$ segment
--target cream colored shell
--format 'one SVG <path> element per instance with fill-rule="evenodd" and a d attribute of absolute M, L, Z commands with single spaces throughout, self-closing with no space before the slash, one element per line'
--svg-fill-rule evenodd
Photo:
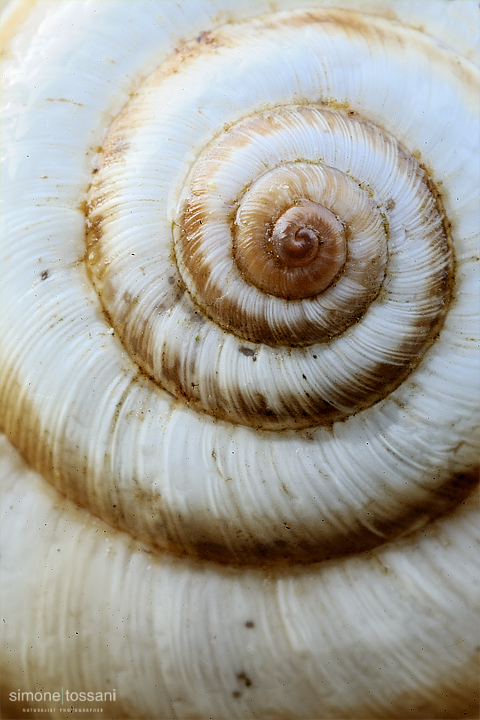
<path fill-rule="evenodd" d="M 2 117 L 2 307 L 0 383 L 3 397 L 4 671 L 7 689 L 116 690 L 117 701 L 103 711 L 112 717 L 396 718 L 471 715 L 477 675 L 478 526 L 473 490 L 478 459 L 478 70 L 476 66 L 475 2 L 308 3 L 160 2 L 14 4 L 4 22 Z M 279 290 L 285 269 L 271 251 L 271 229 L 291 206 L 302 215 L 309 202 L 325 206 L 344 230 L 347 250 L 322 291 Z"/>

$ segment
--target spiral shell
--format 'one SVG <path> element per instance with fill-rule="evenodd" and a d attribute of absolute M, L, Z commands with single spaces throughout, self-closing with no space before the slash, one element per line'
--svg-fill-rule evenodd
<path fill-rule="evenodd" d="M 471 715 L 476 682 L 476 642 L 469 631 L 477 611 L 476 443 L 478 436 L 478 76 L 471 39 L 464 43 L 462 19 L 472 23 L 476 3 L 328 3 L 263 3 L 265 2 L 45 3 L 38 8 L 15 4 L 3 27 L 13 26 L 4 59 L 3 148 L 3 297 L 10 311 L 2 320 L 0 384 L 5 402 L 2 420 L 5 478 L 6 546 L 6 684 L 49 687 L 82 682 L 103 691 L 117 685 L 119 701 L 111 717 L 417 717 Z M 18 596 L 28 596 L 38 643 L 28 628 L 23 649 L 15 658 L 9 648 L 19 631 Z M 37 591 L 44 569 L 13 579 L 15 563 L 31 555 L 36 568 L 49 568 L 49 593 Z M 76 571 L 61 585 L 73 557 Z"/>

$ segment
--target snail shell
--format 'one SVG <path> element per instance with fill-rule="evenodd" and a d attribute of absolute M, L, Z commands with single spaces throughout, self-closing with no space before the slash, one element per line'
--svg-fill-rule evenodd
<path fill-rule="evenodd" d="M 10 311 L 2 320 L 3 353 L 1 367 L 5 527 L 5 678 L 9 686 L 118 691 L 111 717 L 431 717 L 473 713 L 478 646 L 471 632 L 477 613 L 477 512 L 473 494 L 477 458 L 478 78 L 471 41 L 463 42 L 461 21 L 475 16 L 475 3 L 387 3 L 370 15 L 370 4 L 279 3 L 274 14 L 267 3 L 142 3 L 54 3 L 28 9 L 15 4 L 4 24 L 11 36 L 4 61 L 3 152 L 4 296 Z M 29 611 L 19 612 L 19 598 L 28 598 Z"/>

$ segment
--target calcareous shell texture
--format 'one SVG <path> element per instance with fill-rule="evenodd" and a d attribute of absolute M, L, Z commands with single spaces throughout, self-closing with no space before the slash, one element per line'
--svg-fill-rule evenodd
<path fill-rule="evenodd" d="M 3 17 L 2 166 L 2 469 L 4 717 L 42 715 L 49 701 L 21 702 L 19 692 L 113 692 L 115 697 L 94 706 L 112 718 L 451 718 L 475 716 L 478 685 L 478 453 L 478 130 L 477 3 L 437 0 L 426 2 L 74 2 L 12 3 Z M 92 702 L 73 701 L 73 709 L 92 709 Z"/>

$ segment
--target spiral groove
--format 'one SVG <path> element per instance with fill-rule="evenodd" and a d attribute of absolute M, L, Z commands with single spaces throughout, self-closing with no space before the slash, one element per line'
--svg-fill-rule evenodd
<path fill-rule="evenodd" d="M 253 708 L 258 717 L 433 717 L 444 677 L 447 717 L 467 708 L 474 682 L 474 642 L 466 631 L 475 616 L 477 571 L 473 557 L 478 537 L 472 491 L 478 480 L 478 72 L 457 42 L 452 53 L 444 20 L 440 41 L 419 30 L 412 5 L 398 3 L 397 21 L 356 0 L 349 8 L 278 2 L 286 11 L 271 12 L 270 2 L 32 3 L 32 20 L 13 42 L 3 75 L 9 99 L 3 106 L 5 275 L 1 291 L 12 312 L 3 318 L 0 388 L 5 399 L 0 450 L 6 459 L 8 501 L 5 506 L 15 546 L 36 559 L 35 588 L 47 584 L 44 568 L 55 568 L 55 603 L 65 609 L 61 632 L 54 627 L 55 613 L 37 623 L 51 648 L 55 633 L 65 634 L 68 618 L 81 617 L 82 632 L 96 612 L 95 597 L 109 598 L 101 609 L 100 647 L 68 630 L 72 676 L 102 677 L 102 662 L 133 679 L 122 707 L 126 717 L 244 717 Z M 45 678 L 61 682 L 64 665 L 26 647 L 12 678 L 45 667 Z M 61 571 L 85 545 L 87 557 L 67 590 Z M 120 617 L 134 630 L 115 645 Z M 426 3 L 445 12 L 455 3 Z M 382 663 L 382 682 L 370 683 Z"/>
<path fill-rule="evenodd" d="M 128 263 L 116 228 L 128 218 L 123 199 L 110 184 L 112 170 L 111 147 L 117 147 L 129 114 L 141 116 L 143 99 L 141 94 L 114 125 L 107 139 L 104 164 L 96 175 L 89 196 L 88 266 L 108 315 L 133 356 L 159 385 L 212 415 L 240 423 L 281 428 L 325 424 L 370 405 L 389 393 L 418 362 L 439 327 L 448 306 L 451 258 L 441 210 L 423 169 L 383 132 L 348 114 L 322 107 L 301 106 L 278 108 L 233 126 L 195 162 L 175 219 L 173 237 L 167 237 L 153 270 L 137 269 L 136 246 L 151 241 L 153 257 L 158 240 L 131 220 Z M 323 232 L 329 223 L 327 237 L 306 264 L 290 268 L 273 248 L 283 222 L 295 212 L 300 226 L 315 235 L 313 207 L 324 208 Z M 305 375 L 301 360 L 309 362 L 310 389 L 294 399 L 280 369 L 275 372 L 270 387 L 265 380 L 265 361 L 271 366 L 288 347 L 293 367 L 298 357 L 298 385 Z M 250 367 L 247 391 L 229 378 L 229 396 L 216 378 L 220 364 L 237 366 L 247 340 L 258 364 Z M 136 302 L 136 335 L 126 332 L 124 319 L 140 272 L 150 285 Z M 375 342 L 385 350 L 371 358 L 367 371 L 360 370 L 374 324 L 387 329 Z M 233 333 L 229 354 L 218 338 L 219 330 Z M 341 382 L 328 377 L 331 365 L 345 368 Z M 361 359 L 353 356 L 347 368 L 343 360 L 346 348 L 361 353 Z M 194 343 L 187 341 L 192 317 L 198 329 Z M 210 368 L 198 362 L 204 353 L 213 357 Z M 185 285 L 188 291 L 178 298 L 177 288 Z M 429 269 L 418 283 L 419 267 Z M 139 352 L 139 334 L 148 352 Z M 156 328 L 149 323 L 158 307 Z M 119 161 L 128 167 L 128 154 Z M 211 346 L 218 343 L 220 350 L 215 354 Z M 172 262 L 173 247 L 178 268 Z"/>
<path fill-rule="evenodd" d="M 442 503 L 435 495 L 473 460 L 470 440 L 451 458 L 450 424 L 455 418 L 438 408 L 452 360 L 470 344 L 472 310 L 463 297 L 469 291 L 474 205 L 457 212 L 445 188 L 463 198 L 457 177 L 472 185 L 472 161 L 468 151 L 447 154 L 438 168 L 434 159 L 471 120 L 453 117 L 438 136 L 422 118 L 437 111 L 438 103 L 461 91 L 449 56 L 420 35 L 408 66 L 409 30 L 340 10 L 316 14 L 290 13 L 222 27 L 175 50 L 138 82 L 112 118 L 101 144 L 87 134 L 92 164 L 83 170 L 84 204 L 77 186 L 65 184 L 65 217 L 72 213 L 70 254 L 64 252 L 65 223 L 44 224 L 32 240 L 34 257 L 44 258 L 45 232 L 62 274 L 42 273 L 40 298 L 50 297 L 43 353 L 54 347 L 68 359 L 62 369 L 40 376 L 34 393 L 19 392 L 18 367 L 32 356 L 33 337 L 4 373 L 10 408 L 5 425 L 31 463 L 74 500 L 147 542 L 177 552 L 249 563 L 259 557 L 308 561 L 331 555 L 333 547 L 367 547 L 374 537 L 392 536 L 417 523 L 414 505 L 435 515 Z M 431 86 L 408 138 L 392 112 L 380 124 L 379 109 L 390 102 L 390 78 L 409 71 L 411 82 L 422 66 Z M 300 211 L 299 228 L 314 234 L 319 248 L 303 267 L 290 268 L 273 249 L 282 219 Z M 314 289 L 292 278 L 324 255 L 317 225 L 320 212 L 333 240 L 334 257 L 329 277 L 313 270 Z M 220 61 L 224 79 L 235 74 L 240 51 L 246 76 L 256 70 L 270 85 L 224 82 L 222 93 L 213 94 Z M 363 73 L 374 50 L 383 69 L 374 87 L 355 75 L 337 75 L 338 59 Z M 369 440 L 361 469 L 355 442 L 338 451 L 344 432 L 356 438 L 379 434 L 379 445 Z M 432 416 L 443 418 L 434 444 L 418 431 Z M 59 302 L 64 303 L 62 343 L 50 341 Z M 420 141 L 438 147 L 427 169 L 418 160 Z M 291 55 L 281 75 L 271 69 L 287 39 Z M 244 467 L 252 479 L 252 509 L 243 508 Z M 66 410 L 56 415 L 57 387 L 62 387 Z M 203 450 L 200 476 L 197 454 L 189 449 L 193 437 Z M 356 499 L 349 497 L 352 468 L 356 468 Z M 358 516 L 358 507 L 373 502 L 371 514 Z M 308 463 L 299 467 L 297 452 L 301 446 Z M 95 426 L 96 444 L 82 429 Z M 387 471 L 392 454 L 401 470 Z M 462 403 L 457 402 L 458 427 L 461 432 Z M 45 437 L 41 450 L 30 438 Z M 144 452 L 129 456 L 130 443 Z M 79 210 L 87 215 L 79 233 Z M 18 413 L 32 421 L 17 425 Z M 278 467 L 273 459 L 278 451 L 284 460 Z M 79 98 L 73 108 L 91 107 Z"/>

